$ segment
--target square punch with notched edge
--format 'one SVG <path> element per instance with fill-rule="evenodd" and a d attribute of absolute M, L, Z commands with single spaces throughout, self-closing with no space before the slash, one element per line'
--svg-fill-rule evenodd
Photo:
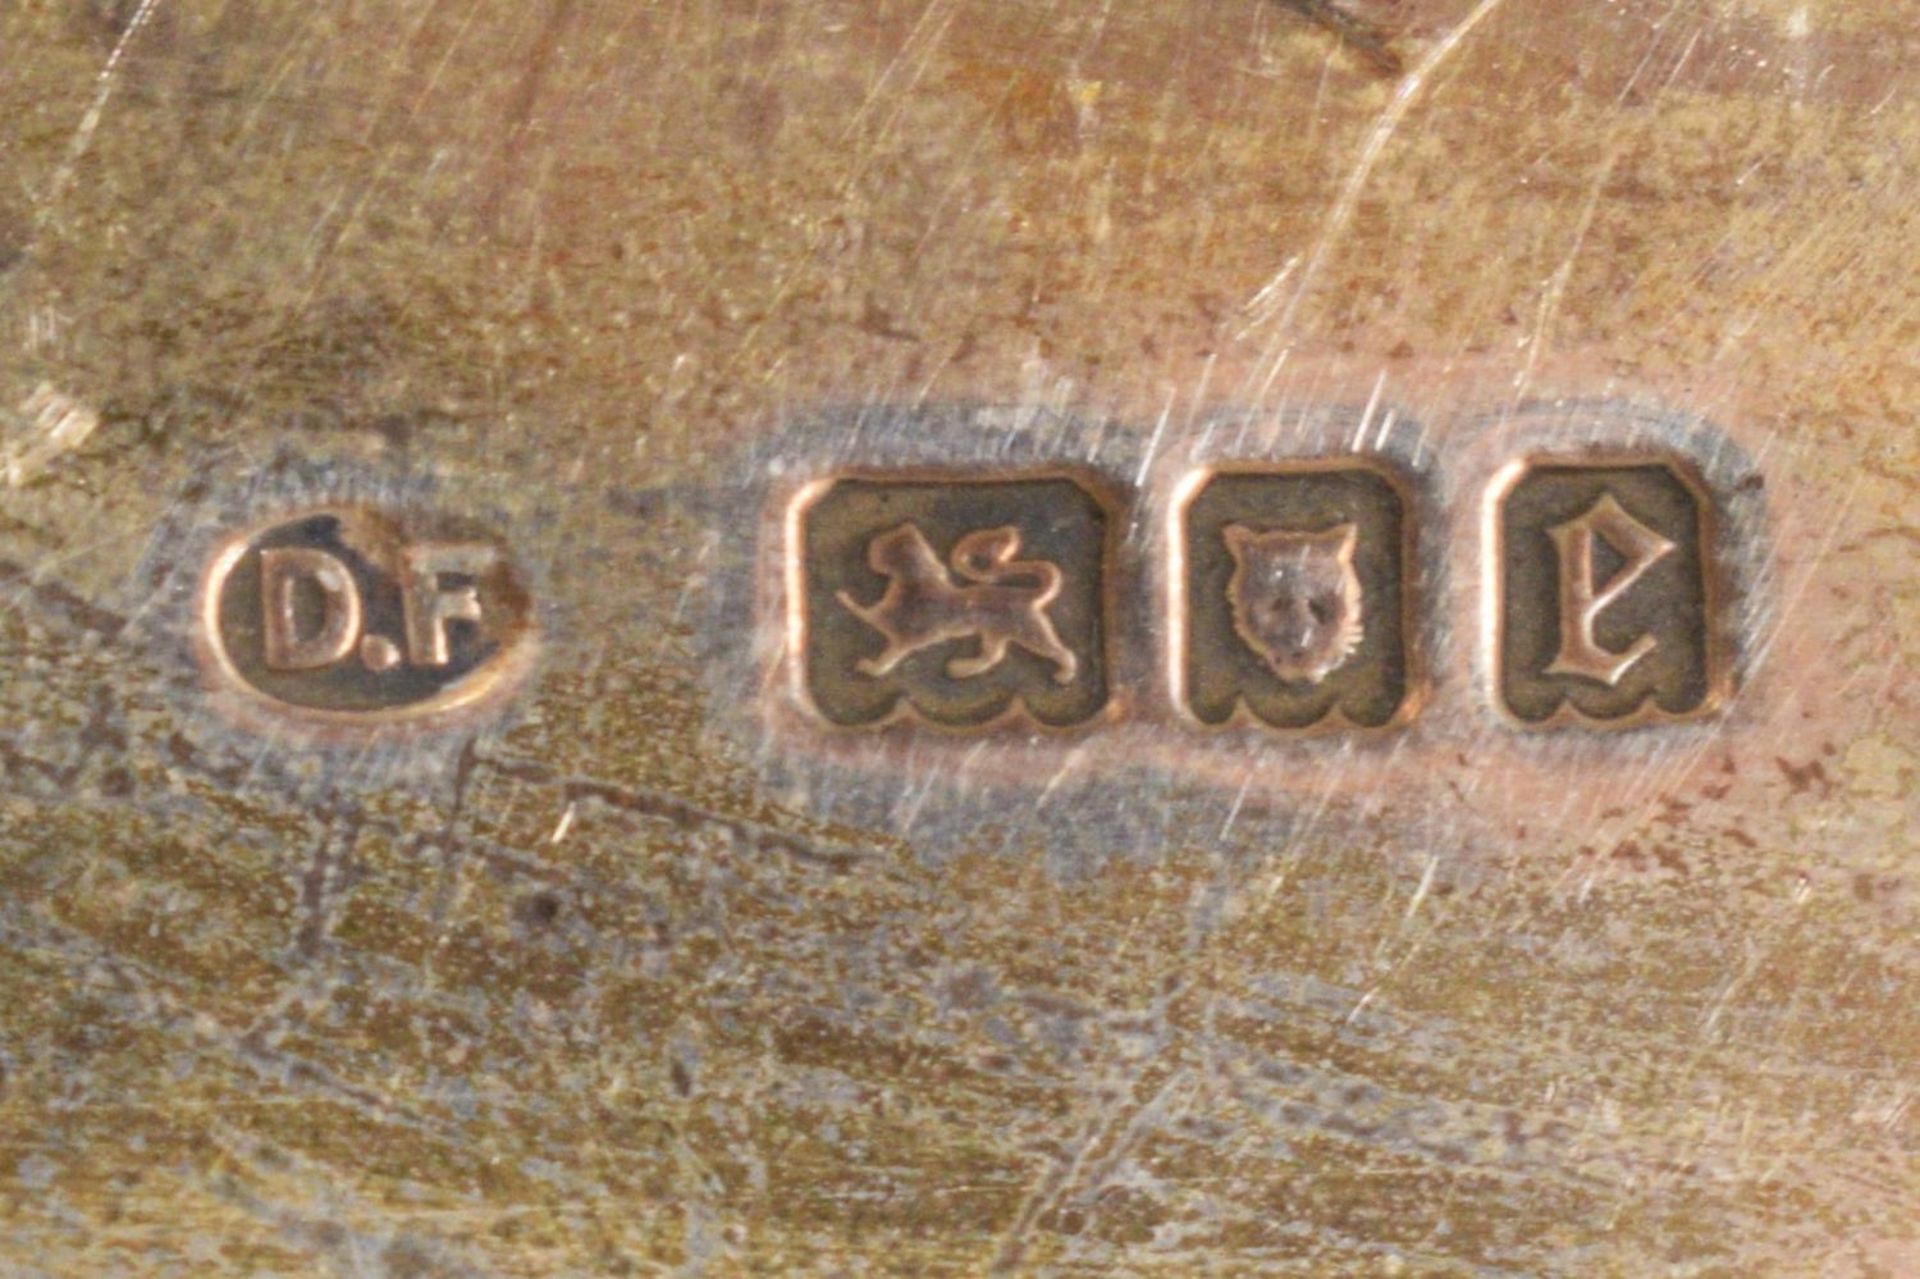
<path fill-rule="evenodd" d="M 1581 725 L 1606 729 L 1691 719 L 1715 713 L 1730 691 L 1714 556 L 1715 522 L 1711 496 L 1693 469 L 1675 457 L 1538 457 L 1513 465 L 1497 480 L 1490 498 L 1488 635 L 1495 699 L 1503 712 L 1525 726 Z"/>
<path fill-rule="evenodd" d="M 1219 727 L 1251 721 L 1269 729 L 1293 733 L 1376 730 L 1403 725 L 1415 714 L 1425 694 L 1413 609 L 1414 537 L 1407 482 L 1387 464 L 1367 457 L 1213 466 L 1186 478 L 1174 504 L 1169 582 L 1171 678 L 1177 704 L 1202 726 Z"/>
<path fill-rule="evenodd" d="M 910 719 L 953 730 L 980 731 L 1012 724 L 1061 730 L 1089 723 L 1110 710 L 1111 581 L 1116 523 L 1112 501 L 1091 478 L 1060 471 L 974 474 L 847 472 L 808 485 L 789 509 L 787 547 L 789 650 L 797 701 L 829 726 L 866 729 Z"/>

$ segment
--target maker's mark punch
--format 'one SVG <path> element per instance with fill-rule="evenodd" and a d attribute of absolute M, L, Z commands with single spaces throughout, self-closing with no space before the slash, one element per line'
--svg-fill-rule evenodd
<path fill-rule="evenodd" d="M 469 708 L 505 689 L 529 667 L 533 640 L 532 613 L 526 590 L 499 544 L 475 532 L 411 519 L 363 505 L 307 511 L 230 540 L 216 557 L 203 585 L 198 644 L 207 672 L 261 711 L 286 720 L 338 726 L 393 724 Z"/>

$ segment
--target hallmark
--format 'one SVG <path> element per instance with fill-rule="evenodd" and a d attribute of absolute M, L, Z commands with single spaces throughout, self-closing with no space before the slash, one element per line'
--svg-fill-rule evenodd
<path fill-rule="evenodd" d="M 1674 457 L 1540 458 L 1517 463 L 1496 483 L 1490 502 L 1488 627 L 1495 697 L 1503 710 L 1527 726 L 1576 722 L 1599 728 L 1691 719 L 1715 711 L 1729 691 L 1712 557 L 1714 534 L 1711 501 L 1691 467 Z"/>
<path fill-rule="evenodd" d="M 1170 677 L 1177 703 L 1203 726 L 1222 726 L 1244 718 L 1286 733 L 1403 725 L 1416 711 L 1421 697 L 1421 676 L 1412 620 L 1413 533 L 1405 485 L 1386 465 L 1363 457 L 1210 468 L 1187 478 L 1174 503 L 1169 580 Z"/>
<path fill-rule="evenodd" d="M 847 470 L 808 480 L 780 506 L 778 671 L 802 712 L 832 728 L 878 728 L 906 721 L 952 731 L 1067 729 L 1103 724 L 1305 738 L 1379 739 L 1408 730 L 1431 707 L 1449 725 L 1474 682 L 1435 674 L 1434 663 L 1468 650 L 1448 642 L 1461 615 L 1441 588 L 1447 530 L 1456 528 L 1412 463 L 1369 452 L 1326 452 L 1309 456 L 1213 461 L 1167 472 L 1164 498 L 1075 470 Z M 1733 640 L 1722 581 L 1718 499 L 1691 462 L 1674 453 L 1589 451 L 1562 455 L 1516 453 L 1486 487 L 1478 611 L 1483 623 L 1479 712 L 1524 727 L 1574 726 L 1603 731 L 1692 720 L 1717 712 L 1733 694 Z M 1142 536 L 1137 510 L 1158 513 Z"/>
<path fill-rule="evenodd" d="M 229 540 L 216 555 L 203 583 L 197 646 L 209 677 L 277 718 L 344 727 L 373 726 L 435 718 L 474 706 L 513 685 L 529 666 L 535 637 L 529 595 L 500 545 L 470 529 L 398 516 L 361 505 L 309 510 Z"/>
<path fill-rule="evenodd" d="M 799 700 L 830 725 L 870 728 L 908 717 L 953 729 L 982 729 L 1014 720 L 1059 729 L 1092 721 L 1108 706 L 1110 511 L 1102 496 L 1077 477 L 1056 473 L 972 476 L 876 472 L 837 476 L 812 485 L 793 503 L 789 520 L 789 626 Z"/>

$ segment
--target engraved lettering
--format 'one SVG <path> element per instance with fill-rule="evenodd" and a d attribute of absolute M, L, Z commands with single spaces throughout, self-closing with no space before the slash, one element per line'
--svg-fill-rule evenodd
<path fill-rule="evenodd" d="M 1654 635 L 1641 633 L 1624 652 L 1606 649 L 1596 640 L 1594 628 L 1600 613 L 1616 601 L 1656 563 L 1674 550 L 1675 544 L 1629 515 L 1608 492 L 1581 516 L 1548 529 L 1558 555 L 1560 591 L 1560 646 L 1554 661 L 1546 667 L 1546 674 L 1578 676 L 1614 687 L 1625 673 L 1658 645 Z M 1595 536 L 1602 538 L 1626 560 L 1602 587 L 1595 587 Z"/>
<path fill-rule="evenodd" d="M 263 659 L 267 668 L 278 671 L 310 670 L 336 663 L 352 651 L 361 631 L 363 601 L 346 565 L 326 551 L 307 547 L 279 547 L 262 550 L 259 559 Z M 317 597 L 320 612 L 317 623 L 303 617 L 302 595 Z"/>

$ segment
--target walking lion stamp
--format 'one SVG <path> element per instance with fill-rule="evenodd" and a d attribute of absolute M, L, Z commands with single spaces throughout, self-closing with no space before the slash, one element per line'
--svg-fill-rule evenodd
<path fill-rule="evenodd" d="M 977 655 L 949 657 L 944 668 L 946 676 L 961 681 L 987 673 L 1003 663 L 1014 644 L 1053 664 L 1053 680 L 1071 684 L 1080 667 L 1076 654 L 1062 642 L 1047 612 L 1065 582 L 1060 567 L 1046 560 L 1015 560 L 1021 537 L 1015 526 L 976 530 L 958 538 L 949 557 L 952 571 L 966 584 L 956 585 L 918 527 L 908 522 L 873 538 L 868 547 L 868 566 L 889 580 L 884 594 L 870 604 L 862 604 L 844 589 L 835 594 L 844 607 L 886 638 L 886 647 L 878 656 L 859 659 L 854 665 L 862 674 L 882 678 L 919 651 L 955 640 L 975 640 Z"/>
<path fill-rule="evenodd" d="M 1059 729 L 1092 721 L 1107 707 L 1111 543 L 1115 533 L 1110 505 L 1094 484 L 1066 472 L 998 473 L 986 476 L 872 472 L 837 475 L 807 487 L 789 510 L 789 625 L 798 700 L 827 723 L 842 727 L 875 727 L 909 718 L 952 729 L 979 729 L 1015 721 Z"/>

